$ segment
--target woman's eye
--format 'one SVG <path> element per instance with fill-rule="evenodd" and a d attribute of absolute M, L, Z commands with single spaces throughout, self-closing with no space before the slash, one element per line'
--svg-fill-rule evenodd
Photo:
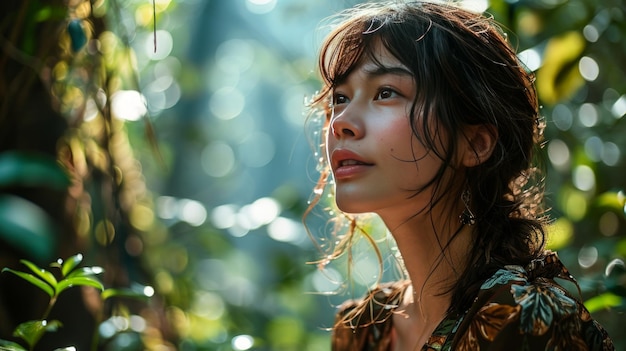
<path fill-rule="evenodd" d="M 394 90 L 387 88 L 382 88 L 378 93 L 376 97 L 376 100 L 392 98 L 393 97 L 397 94 Z"/>
<path fill-rule="evenodd" d="M 333 104 L 335 105 L 347 103 L 349 101 L 347 97 L 344 95 L 339 94 L 335 94 L 333 98 Z"/>

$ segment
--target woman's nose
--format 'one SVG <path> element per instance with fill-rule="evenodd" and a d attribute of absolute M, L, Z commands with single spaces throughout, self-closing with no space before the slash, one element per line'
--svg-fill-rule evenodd
<path fill-rule="evenodd" d="M 359 117 L 354 112 L 350 105 L 344 108 L 341 112 L 336 115 L 334 112 L 331 121 L 331 131 L 334 137 L 338 139 L 345 138 L 360 138 L 363 136 L 364 132 L 363 124 Z"/>

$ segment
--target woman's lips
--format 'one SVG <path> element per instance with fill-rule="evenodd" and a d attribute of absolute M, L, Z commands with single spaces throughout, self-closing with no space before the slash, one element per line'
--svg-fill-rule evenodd
<path fill-rule="evenodd" d="M 367 171 L 373 164 L 368 162 L 362 157 L 353 151 L 345 149 L 337 149 L 332 152 L 331 161 L 333 172 L 335 180 L 341 180 L 355 177 Z"/>

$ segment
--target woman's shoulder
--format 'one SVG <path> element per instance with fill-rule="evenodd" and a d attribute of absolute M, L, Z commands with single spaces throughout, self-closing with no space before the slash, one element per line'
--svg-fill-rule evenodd
<path fill-rule="evenodd" d="M 391 316 L 394 310 L 401 303 L 405 291 L 410 285 L 409 281 L 404 280 L 400 281 L 388 282 L 377 285 L 361 298 L 347 300 L 338 307 L 337 315 L 337 319 L 345 321 L 348 326 L 355 327 L 362 327 L 373 323 L 375 324 L 383 322 Z"/>
<path fill-rule="evenodd" d="M 332 338 L 332 350 L 387 350 L 391 341 L 392 316 L 403 299 L 404 293 L 410 284 L 408 281 L 398 281 L 378 285 L 362 298 L 348 300 L 340 305 L 336 314 Z"/>
<path fill-rule="evenodd" d="M 455 342 L 460 350 L 478 350 L 483 348 L 498 349 L 505 347 L 510 349 L 512 345 L 521 349 L 614 350 L 613 345 L 605 330 L 592 317 L 581 301 L 556 281 L 555 277 L 571 281 L 578 287 L 574 279 L 554 252 L 547 251 L 544 256 L 532 262 L 527 266 L 506 266 L 498 270 L 482 284 L 481 289 L 473 305 L 465 316 Z"/>

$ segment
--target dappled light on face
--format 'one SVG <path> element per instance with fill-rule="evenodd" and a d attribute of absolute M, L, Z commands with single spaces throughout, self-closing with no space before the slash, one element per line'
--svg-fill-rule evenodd
<path fill-rule="evenodd" d="M 265 14 L 271 12 L 275 8 L 277 4 L 277 0 L 245 0 L 246 7 L 251 13 L 256 14 Z"/>

